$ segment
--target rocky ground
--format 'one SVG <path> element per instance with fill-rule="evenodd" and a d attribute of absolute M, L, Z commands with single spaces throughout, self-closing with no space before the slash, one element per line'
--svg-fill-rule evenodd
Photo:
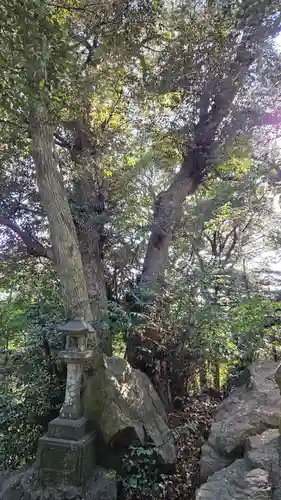
<path fill-rule="evenodd" d="M 182 402 L 182 407 L 178 410 L 174 410 L 169 416 L 169 425 L 177 434 L 177 429 L 182 429 L 185 431 L 180 433 L 176 440 L 177 441 L 178 459 L 176 467 L 176 473 L 170 477 L 171 483 L 168 496 L 170 500 L 183 500 L 181 499 L 191 500 L 195 499 L 195 492 L 200 484 L 200 471 L 199 462 L 202 445 L 209 434 L 215 410 L 219 404 L 220 400 L 205 393 L 197 396 L 186 396 Z"/>

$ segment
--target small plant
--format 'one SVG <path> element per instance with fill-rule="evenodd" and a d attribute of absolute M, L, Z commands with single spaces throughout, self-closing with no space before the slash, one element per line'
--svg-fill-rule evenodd
<path fill-rule="evenodd" d="M 124 456 L 122 463 L 122 477 L 121 479 L 125 496 L 127 500 L 140 500 L 157 498 L 158 499 L 162 499 L 167 498 L 167 492 L 170 481 L 169 482 L 169 476 L 160 472 L 159 461 L 157 457 L 156 448 L 152 445 L 141 447 L 131 446 L 127 455 Z"/>
<path fill-rule="evenodd" d="M 126 500 L 137 500 L 164 499 L 168 498 L 172 487 L 171 475 L 163 473 L 163 469 L 159 461 L 159 455 L 155 446 L 149 443 L 145 446 L 131 446 L 128 453 L 123 457 L 122 466 L 121 481 Z M 192 421 L 170 430 L 167 437 L 172 436 L 175 441 L 190 435 L 196 433 L 196 424 Z"/>

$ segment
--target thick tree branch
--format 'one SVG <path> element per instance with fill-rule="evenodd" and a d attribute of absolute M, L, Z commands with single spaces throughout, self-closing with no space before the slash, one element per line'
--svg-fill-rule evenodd
<path fill-rule="evenodd" d="M 233 235 L 233 239 L 231 244 L 226 254 L 224 262 L 225 264 L 226 265 L 229 261 L 231 257 L 233 250 L 234 250 L 238 240 L 238 236 L 237 229 L 235 226 L 232 233 Z"/>
<path fill-rule="evenodd" d="M 224 250 L 230 237 L 233 235 L 236 230 L 236 227 L 233 228 L 228 232 L 226 236 L 222 242 L 220 251 L 222 254 Z"/>
<path fill-rule="evenodd" d="M 1 119 L 0 122 L 0 124 L 12 126 L 17 128 L 26 129 L 26 126 L 23 125 L 13 121 L 9 120 L 5 120 Z"/>
<path fill-rule="evenodd" d="M 53 261 L 53 256 L 52 249 L 44 247 L 41 243 L 34 239 L 32 235 L 26 231 L 22 230 L 19 226 L 10 219 L 5 217 L 0 217 L 0 225 L 5 226 L 18 235 L 21 240 L 22 240 L 26 247 L 29 255 L 32 255 L 38 257 L 43 257 Z"/>

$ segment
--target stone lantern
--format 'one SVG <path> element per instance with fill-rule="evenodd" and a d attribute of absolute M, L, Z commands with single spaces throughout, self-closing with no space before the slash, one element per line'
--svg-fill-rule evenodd
<path fill-rule="evenodd" d="M 60 417 L 67 419 L 77 419 L 81 417 L 81 399 L 80 395 L 81 391 L 81 380 L 84 362 L 87 359 L 92 357 L 93 351 L 87 349 L 88 338 L 88 334 L 90 331 L 90 326 L 80 320 L 72 320 L 59 328 L 59 332 L 66 332 L 66 343 L 65 350 L 60 353 L 60 357 L 67 363 L 67 376 L 65 398 L 63 405 L 60 411 Z"/>
<path fill-rule="evenodd" d="M 88 336 L 92 330 L 91 326 L 80 320 L 75 319 L 58 328 L 59 331 L 66 334 L 66 342 L 65 349 L 60 353 L 60 357 L 67 363 L 67 377 L 64 401 L 59 416 L 49 423 L 47 434 L 39 439 L 39 474 L 43 483 L 48 486 L 60 484 L 66 484 L 76 486 L 82 486 L 91 477 L 95 463 L 94 442 L 95 434 L 86 418 L 82 415 L 81 402 L 81 383 L 84 361 L 92 357 L 93 351 L 87 348 Z"/>

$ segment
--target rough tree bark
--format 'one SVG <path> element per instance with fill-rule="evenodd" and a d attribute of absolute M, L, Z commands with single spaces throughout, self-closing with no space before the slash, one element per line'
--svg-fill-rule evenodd
<path fill-rule="evenodd" d="M 108 317 L 107 298 L 105 280 L 104 266 L 102 258 L 102 243 L 104 224 L 104 208 L 105 195 L 103 191 L 103 181 L 101 172 L 96 164 L 96 151 L 93 142 L 93 138 L 85 121 L 81 119 L 76 121 L 73 128 L 73 146 L 70 151 L 73 162 L 76 164 L 76 178 L 74 181 L 74 187 L 72 195 L 72 213 L 74 218 L 87 286 L 94 324 L 99 336 L 100 342 L 103 352 L 110 356 L 112 353 L 112 344 L 110 332 L 106 325 Z"/>
<path fill-rule="evenodd" d="M 81 255 L 78 244 L 77 236 L 62 178 L 55 159 L 54 144 L 54 129 L 49 119 L 47 111 L 42 104 L 37 104 L 30 115 L 30 131 L 32 142 L 32 152 L 35 164 L 38 188 L 41 202 L 48 217 L 54 260 L 62 286 L 64 298 L 68 308 L 69 317 L 78 317 L 92 323 L 92 315 Z M 95 349 L 95 356 L 99 356 L 97 335 L 93 333 L 92 339 Z"/>
<path fill-rule="evenodd" d="M 212 367 L 213 382 L 213 386 L 219 393 L 220 389 L 220 366 L 219 362 L 214 362 L 213 366 Z"/>
<path fill-rule="evenodd" d="M 160 193 L 155 204 L 153 220 L 150 237 L 143 266 L 141 280 L 143 284 L 153 287 L 157 282 L 162 281 L 168 258 L 168 252 L 174 229 L 179 219 L 183 203 L 187 196 L 193 194 L 202 181 L 198 164 L 207 161 L 207 157 L 204 157 L 199 150 L 195 149 L 188 153 L 179 172 L 174 178 L 168 189 L 164 192 Z"/>
<path fill-rule="evenodd" d="M 86 177 L 76 182 L 75 191 L 75 199 L 80 201 L 82 205 L 86 204 L 87 210 L 81 218 L 76 220 L 76 227 L 79 245 L 83 263 L 93 320 L 94 324 L 99 336 L 103 352 L 110 356 L 112 352 L 112 344 L 109 330 L 106 326 L 108 316 L 107 303 L 104 268 L 103 261 L 101 257 L 101 247 L 100 234 L 97 228 L 97 206 L 96 193 L 91 188 L 91 184 Z"/>

